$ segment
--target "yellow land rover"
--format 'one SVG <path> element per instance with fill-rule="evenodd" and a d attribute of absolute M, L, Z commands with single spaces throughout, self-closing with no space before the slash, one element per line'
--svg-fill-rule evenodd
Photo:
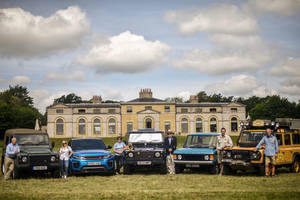
<path fill-rule="evenodd" d="M 271 128 L 273 131 L 278 141 L 279 148 L 279 152 L 276 161 L 276 168 L 283 167 L 289 167 L 291 172 L 295 172 L 298 173 L 300 169 L 300 119 L 278 118 L 273 122 L 269 120 L 260 120 L 241 122 L 241 131 L 237 142 L 237 146 L 224 152 L 224 156 L 222 160 L 225 165 L 227 170 L 231 171 L 231 173 L 236 173 L 237 170 L 241 170 L 245 171 L 251 168 L 256 170 L 260 175 L 264 175 L 264 152 L 263 148 L 256 152 L 256 147 L 262 138 L 266 134 L 265 132 L 266 128 Z"/>

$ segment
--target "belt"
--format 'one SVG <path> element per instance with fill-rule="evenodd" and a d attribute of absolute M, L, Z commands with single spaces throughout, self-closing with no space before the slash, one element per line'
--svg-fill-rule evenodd
<path fill-rule="evenodd" d="M 11 159 L 14 159 L 16 157 L 14 156 L 6 156 L 8 155 L 4 156 Z"/>

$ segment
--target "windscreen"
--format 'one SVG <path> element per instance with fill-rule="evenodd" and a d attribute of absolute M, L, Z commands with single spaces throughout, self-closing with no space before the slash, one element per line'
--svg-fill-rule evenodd
<path fill-rule="evenodd" d="M 101 140 L 87 139 L 83 139 L 85 140 L 73 140 L 72 143 L 71 147 L 74 151 L 79 150 L 85 150 L 102 149 L 106 149 L 106 147 L 103 141 Z"/>
<path fill-rule="evenodd" d="M 240 142 L 243 143 L 253 143 L 258 144 L 262 138 L 266 135 L 265 131 L 244 131 L 243 133 L 242 131 L 241 138 Z"/>
<path fill-rule="evenodd" d="M 15 135 L 15 136 L 17 140 L 17 144 L 20 145 L 49 145 L 49 140 L 48 135 L 42 134 L 43 135 L 35 134 L 18 134 L 20 135 Z"/>
<path fill-rule="evenodd" d="M 216 135 L 189 135 L 191 136 L 187 136 L 184 147 L 187 148 L 199 148 L 216 147 L 217 137 Z"/>
<path fill-rule="evenodd" d="M 159 143 L 163 142 L 163 138 L 162 134 L 158 133 L 131 133 L 129 136 L 128 142 L 131 143 Z"/>

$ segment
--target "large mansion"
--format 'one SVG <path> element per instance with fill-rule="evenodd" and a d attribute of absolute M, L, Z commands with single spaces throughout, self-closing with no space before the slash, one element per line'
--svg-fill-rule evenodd
<path fill-rule="evenodd" d="M 190 133 L 200 132 L 219 132 L 222 127 L 225 127 L 230 135 L 237 135 L 239 131 L 239 122 L 246 119 L 245 105 L 237 103 L 210 103 L 204 102 L 198 103 L 198 96 L 191 95 L 189 103 L 171 103 L 152 97 L 152 91 L 149 89 L 142 89 L 139 94 L 139 98 L 127 102 L 117 103 L 102 103 L 101 97 L 97 96 L 93 96 L 93 103 L 67 104 L 59 104 L 48 107 L 47 110 L 48 117 L 47 132 L 51 138 L 68 137 L 113 137 L 121 135 L 125 136 L 129 131 L 139 129 L 150 128 L 164 131 L 170 129 L 178 135 L 186 135 Z"/>

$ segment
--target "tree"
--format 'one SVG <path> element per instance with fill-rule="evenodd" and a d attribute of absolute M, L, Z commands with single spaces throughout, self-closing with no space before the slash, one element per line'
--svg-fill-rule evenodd
<path fill-rule="evenodd" d="M 20 86 L 21 85 L 17 85 L 13 87 L 9 85 L 9 89 L 4 91 L 0 93 L 0 101 L 1 101 L 13 106 L 13 105 L 26 106 L 33 107 L 33 98 L 29 96 L 29 92 L 26 87 Z"/>
<path fill-rule="evenodd" d="M 53 104 L 57 104 L 62 103 L 62 104 L 73 103 L 81 103 L 83 102 L 81 97 L 76 95 L 77 94 L 71 93 L 67 95 L 68 96 L 62 95 L 61 97 L 54 99 L 54 100 Z"/>

